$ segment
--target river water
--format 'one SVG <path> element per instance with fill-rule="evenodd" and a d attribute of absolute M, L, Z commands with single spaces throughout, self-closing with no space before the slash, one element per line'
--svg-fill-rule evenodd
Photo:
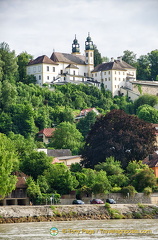
<path fill-rule="evenodd" d="M 120 240 L 123 239 L 136 240 L 143 239 L 145 240 L 158 239 L 158 219 L 126 219 L 120 220 L 87 220 L 79 221 L 81 220 L 71 221 L 64 221 L 44 222 L 24 223 L 20 223 L 0 224 L 0 239 L 7 240 L 18 240 L 22 239 L 29 240 L 48 240 L 52 239 L 59 240 L 59 239 L 64 240 L 75 240 L 102 239 L 114 240 L 116 239 Z"/>

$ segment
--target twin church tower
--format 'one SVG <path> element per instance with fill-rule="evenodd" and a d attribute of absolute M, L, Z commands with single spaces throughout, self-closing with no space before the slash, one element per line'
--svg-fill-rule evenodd
<path fill-rule="evenodd" d="M 71 82 L 77 84 L 82 83 L 80 82 L 87 84 L 95 84 L 93 83 L 92 82 L 92 73 L 91 73 L 94 68 L 94 45 L 92 40 L 91 39 L 90 35 L 89 33 L 87 39 L 86 37 L 85 46 L 85 53 L 83 56 L 80 52 L 80 46 L 77 39 L 75 34 L 75 39 L 73 40 L 72 47 L 72 53 L 69 53 L 53 52 L 50 58 L 45 55 L 40 56 L 33 60 L 29 62 L 28 66 L 27 67 L 27 74 L 29 75 L 33 74 L 36 78 L 37 83 L 41 86 L 44 84 L 64 84 L 68 82 Z"/>

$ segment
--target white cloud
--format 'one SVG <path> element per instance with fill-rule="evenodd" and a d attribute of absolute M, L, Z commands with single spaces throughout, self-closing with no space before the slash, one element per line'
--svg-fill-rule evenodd
<path fill-rule="evenodd" d="M 71 0 L 19 0 L 0 0 L 0 30 L 1 28 L 0 42 L 6 41 L 10 46 L 10 48 L 15 50 L 18 55 L 21 51 L 26 51 L 36 57 L 43 54 L 50 56 L 53 50 L 61 52 L 71 52 L 71 45 L 76 33 L 80 44 L 82 53 L 84 50 L 84 42 L 87 36 L 88 32 L 90 32 L 94 42 L 103 56 L 116 57 L 123 54 L 123 51 L 129 49 L 138 55 L 146 54 L 154 49 L 158 48 L 158 13 L 157 15 L 158 4 L 158 0 Z"/>

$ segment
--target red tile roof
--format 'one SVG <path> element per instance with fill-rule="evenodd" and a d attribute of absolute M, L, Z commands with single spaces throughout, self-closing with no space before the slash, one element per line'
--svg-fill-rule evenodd
<path fill-rule="evenodd" d="M 40 134 L 43 134 L 47 137 L 52 137 L 55 130 L 55 128 L 45 128 L 38 132 L 38 136 Z"/>

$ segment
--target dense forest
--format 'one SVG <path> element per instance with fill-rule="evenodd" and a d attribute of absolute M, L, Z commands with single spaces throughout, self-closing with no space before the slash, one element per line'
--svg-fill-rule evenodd
<path fill-rule="evenodd" d="M 122 110 L 127 114 L 133 115 L 150 123 L 158 123 L 158 110 L 154 108 L 158 101 L 157 96 L 147 95 L 141 95 L 134 103 L 127 98 L 129 97 L 119 96 L 112 97 L 111 92 L 105 90 L 103 84 L 100 90 L 93 86 L 68 84 L 59 86 L 46 86 L 41 87 L 36 84 L 34 76 L 26 76 L 26 66 L 32 56 L 23 51 L 17 58 L 15 52 L 10 50 L 8 44 L 2 43 L 0 46 L 0 177 L 0 186 L 1 184 L 0 195 L 3 197 L 14 189 L 16 181 L 15 176 L 10 174 L 16 171 L 21 171 L 28 175 L 28 193 L 33 201 L 42 201 L 43 198 L 52 193 L 61 194 L 69 193 L 72 190 L 76 189 L 79 195 L 83 191 L 96 193 L 110 191 L 125 191 L 126 188 L 131 191 L 145 191 L 149 192 L 156 188 L 156 179 L 153 173 L 149 168 L 138 161 L 129 162 L 125 169 L 123 169 L 120 162 L 111 157 L 105 159 L 105 162 L 96 164 L 93 169 L 85 168 L 78 164 L 73 164 L 69 170 L 64 164 L 51 164 L 52 158 L 48 157 L 45 153 L 35 151 L 35 149 L 43 147 L 56 149 L 63 148 L 69 148 L 73 154 L 81 154 L 82 152 L 89 132 L 96 121 L 97 117 L 94 112 L 88 113 L 86 117 L 76 122 L 75 117 L 82 109 L 95 107 L 101 115 L 105 115 L 112 110 Z M 55 127 L 55 138 L 47 146 L 37 139 L 37 134 L 42 128 Z M 63 130 L 65 135 L 67 134 L 69 141 L 64 141 L 60 128 Z M 140 186 L 140 178 L 142 182 Z"/>

